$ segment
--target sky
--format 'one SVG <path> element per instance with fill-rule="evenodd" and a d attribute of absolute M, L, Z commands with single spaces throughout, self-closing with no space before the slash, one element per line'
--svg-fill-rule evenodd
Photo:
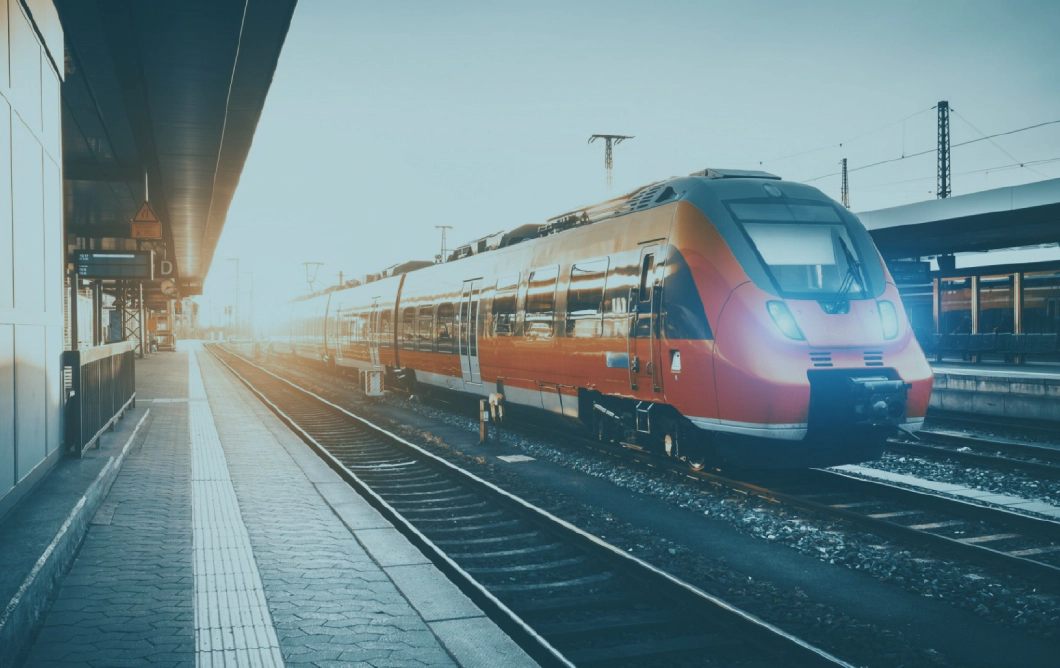
<path fill-rule="evenodd" d="M 299 0 L 253 142 L 206 284 L 206 296 L 221 304 L 234 292 L 235 264 L 226 258 L 239 258 L 244 292 L 253 283 L 256 303 L 270 305 L 310 291 L 303 262 L 321 262 L 315 288 L 410 260 L 431 259 L 440 251 L 439 225 L 451 225 L 448 247 L 601 201 L 660 179 L 709 167 L 763 169 L 789 180 L 810 182 L 835 199 L 840 198 L 839 160 L 848 158 L 852 211 L 865 211 L 935 198 L 936 158 L 934 152 L 859 170 L 870 164 L 936 148 L 938 100 L 951 104 L 953 195 L 1060 177 L 1060 122 L 963 147 L 957 143 L 1060 119 L 1060 2 L 1054 0 L 905 2 L 757 1 L 421 1 Z M 614 151 L 613 187 L 606 187 L 602 143 L 586 143 L 593 133 L 633 135 Z"/>

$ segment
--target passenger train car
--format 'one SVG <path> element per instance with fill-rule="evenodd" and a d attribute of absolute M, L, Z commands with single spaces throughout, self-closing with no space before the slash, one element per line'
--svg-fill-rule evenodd
<path fill-rule="evenodd" d="M 266 349 L 361 372 L 384 372 L 388 382 L 415 388 L 431 387 L 483 396 L 501 392 L 506 404 L 543 410 L 581 423 L 597 437 L 684 458 L 696 469 L 715 459 L 743 465 L 804 466 L 864 461 L 880 455 L 886 438 L 900 429 L 913 432 L 923 425 L 933 374 L 909 327 L 895 285 L 864 226 L 856 217 L 812 186 L 783 181 L 768 173 L 710 169 L 648 185 L 615 200 L 482 240 L 457 250 L 448 261 L 295 301 L 283 330 L 274 334 Z"/>

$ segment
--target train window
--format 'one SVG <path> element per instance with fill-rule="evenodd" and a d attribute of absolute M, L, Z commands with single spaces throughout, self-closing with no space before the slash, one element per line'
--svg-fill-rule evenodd
<path fill-rule="evenodd" d="M 359 314 L 358 321 L 358 330 L 355 338 L 362 342 L 366 342 L 369 340 L 370 324 L 370 314 L 366 312 Z"/>
<path fill-rule="evenodd" d="M 402 313 L 402 337 L 401 348 L 407 350 L 416 350 L 416 345 L 415 327 L 416 325 L 416 307 L 406 307 Z"/>
<path fill-rule="evenodd" d="M 581 337 L 597 337 L 601 335 L 602 325 L 602 313 L 606 274 L 608 267 L 608 259 L 579 263 L 572 266 L 567 301 L 566 332 L 568 336 Z"/>
<path fill-rule="evenodd" d="M 446 302 L 438 305 L 437 309 L 436 348 L 437 352 L 452 354 L 455 350 L 455 311 L 454 304 L 450 302 Z"/>
<path fill-rule="evenodd" d="M 515 333 L 517 300 L 520 275 L 516 274 L 498 280 L 497 286 L 493 300 L 492 315 L 493 331 L 495 335 L 510 336 Z"/>
<path fill-rule="evenodd" d="M 529 337 L 551 337 L 553 333 L 553 326 L 556 288 L 559 269 L 558 265 L 537 269 L 530 273 L 525 310 L 525 334 Z"/>
<path fill-rule="evenodd" d="M 652 287 L 650 277 L 652 277 L 654 268 L 654 254 L 648 254 L 644 256 L 641 268 L 641 273 L 639 289 L 639 302 L 647 302 L 651 300 L 651 296 Z"/>
<path fill-rule="evenodd" d="M 433 347 L 433 329 L 434 319 L 433 306 L 421 306 L 419 310 L 417 330 L 418 346 L 419 350 L 424 351 L 432 351 Z"/>
<path fill-rule="evenodd" d="M 638 284 L 640 271 L 638 251 L 631 251 L 610 256 L 610 268 L 606 282 L 603 310 L 604 310 L 603 337 L 623 338 L 627 337 L 630 306 L 629 302 L 630 294 Z"/>
<path fill-rule="evenodd" d="M 380 313 L 379 326 L 379 348 L 391 348 L 393 338 L 392 321 L 392 310 L 386 309 Z"/>
<path fill-rule="evenodd" d="M 845 228 L 840 224 L 831 225 L 776 223 L 756 223 L 745 223 L 744 228 L 763 261 L 782 291 L 813 297 L 830 295 L 838 292 L 846 280 L 851 283 L 850 296 L 859 297 L 866 291 L 864 276 L 858 267 L 858 254 Z"/>

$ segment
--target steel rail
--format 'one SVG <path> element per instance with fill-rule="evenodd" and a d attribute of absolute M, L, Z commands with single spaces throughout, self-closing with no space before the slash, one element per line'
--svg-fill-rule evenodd
<path fill-rule="evenodd" d="M 574 437 L 593 449 L 625 461 L 634 460 L 644 465 L 678 474 L 698 482 L 704 482 L 776 503 L 781 503 L 819 515 L 843 520 L 873 532 L 927 548 L 1019 573 L 1060 587 L 1060 567 L 997 550 L 981 544 L 970 543 L 913 528 L 894 522 L 813 500 L 803 495 L 708 471 L 692 471 L 682 462 L 663 459 L 655 455 L 618 445 L 613 445 L 579 437 Z M 986 523 L 1017 527 L 1031 536 L 1044 534 L 1060 542 L 1060 522 L 908 488 L 825 469 L 812 469 L 807 475 L 817 476 L 823 485 L 841 485 L 847 491 L 870 494 L 878 497 Z"/>
<path fill-rule="evenodd" d="M 982 414 L 961 413 L 950 411 L 930 409 L 927 418 L 932 421 L 951 422 L 963 424 L 979 425 L 985 427 L 1012 429 L 1013 425 L 1010 418 L 1006 418 Z M 1037 432 L 1054 436 L 1060 436 L 1060 423 L 1054 421 L 1038 419 L 1029 419 L 1021 418 L 1017 429 L 1026 432 Z"/>
<path fill-rule="evenodd" d="M 848 508 L 838 508 L 792 493 L 706 470 L 694 472 L 683 463 L 619 444 L 604 443 L 587 437 L 557 432 L 538 425 L 519 423 L 525 428 L 586 446 L 608 456 L 627 462 L 635 461 L 646 467 L 678 474 L 700 483 L 707 482 L 720 487 L 759 497 L 771 502 L 782 503 L 822 516 L 839 519 L 906 543 L 1010 571 L 1049 583 L 1055 587 L 1060 586 L 1060 568 L 1048 563 L 1009 554 L 982 544 L 968 543 L 952 538 L 916 529 L 884 519 L 871 517 Z M 849 490 L 859 487 L 863 491 L 886 499 L 990 524 L 1018 527 L 1032 538 L 1037 534 L 1047 534 L 1059 541 L 1060 523 L 1000 508 L 962 500 L 824 469 L 811 473 L 835 485 L 842 484 Z"/>
<path fill-rule="evenodd" d="M 946 458 L 980 467 L 1017 471 L 1056 479 L 1060 478 L 1060 449 L 1015 441 L 961 434 L 945 431 L 923 430 L 917 433 L 920 443 L 901 440 L 889 440 L 888 445 L 890 451 L 935 458 Z M 980 452 L 955 450 L 944 446 L 975 449 Z M 1001 455 L 987 454 L 983 450 L 1006 453 Z M 1008 454 L 1034 459 L 1018 459 Z"/>
<path fill-rule="evenodd" d="M 226 348 L 225 353 L 353 420 L 391 442 L 430 462 L 435 468 L 446 471 L 463 482 L 531 515 L 554 530 L 565 535 L 591 554 L 604 557 L 623 571 L 679 600 L 723 614 L 730 622 L 738 623 L 757 641 L 789 655 L 801 665 L 849 666 L 849 664 L 804 640 L 650 564 L 481 478 L 271 371 Z M 516 640 L 538 646 L 531 655 L 555 665 L 572 665 L 561 653 L 451 558 L 447 554 L 331 453 L 279 406 L 266 397 L 265 393 L 223 359 L 211 346 L 207 346 L 211 353 L 274 412 L 303 438 L 327 463 L 359 492 L 448 575 L 474 600 L 485 608 L 505 630 L 511 630 Z"/>

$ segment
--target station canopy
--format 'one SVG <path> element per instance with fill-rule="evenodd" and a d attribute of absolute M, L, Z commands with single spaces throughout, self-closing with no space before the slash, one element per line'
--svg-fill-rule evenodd
<path fill-rule="evenodd" d="M 1060 242 L 1060 178 L 900 206 L 857 214 L 868 229 L 884 258 L 890 260 L 1033 246 Z"/>
<path fill-rule="evenodd" d="M 266 2 L 224 2 L 216 0 L 182 0 L 178 2 L 127 2 L 112 0 L 55 0 L 66 37 L 65 78 L 62 89 L 64 215 L 67 234 L 92 240 L 95 248 L 130 249 L 131 222 L 145 200 L 145 173 L 150 207 L 162 223 L 162 241 L 152 243 L 174 264 L 175 280 L 183 296 L 200 293 L 250 146 L 294 11 L 295 0 L 270 0 Z"/>

